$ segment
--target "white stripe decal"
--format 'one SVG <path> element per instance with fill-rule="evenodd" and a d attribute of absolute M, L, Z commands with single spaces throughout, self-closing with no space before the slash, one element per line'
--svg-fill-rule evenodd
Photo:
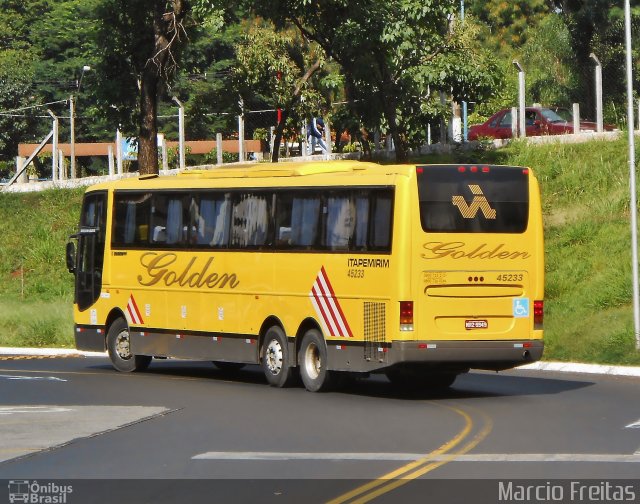
<path fill-rule="evenodd" d="M 135 325 L 139 325 L 143 324 L 143 320 L 136 303 L 134 298 L 132 294 L 131 294 L 127 304 L 127 310 L 129 314 L 130 318 L 130 323 Z"/>
<path fill-rule="evenodd" d="M 309 296 L 315 311 L 323 326 L 327 334 L 332 336 L 353 337 L 351 330 L 345 318 L 339 303 L 333 292 L 331 284 L 323 266 L 315 279 Z"/>

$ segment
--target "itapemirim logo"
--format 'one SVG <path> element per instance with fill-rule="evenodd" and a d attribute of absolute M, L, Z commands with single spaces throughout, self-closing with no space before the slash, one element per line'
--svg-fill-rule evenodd
<path fill-rule="evenodd" d="M 479 210 L 480 210 L 486 219 L 496 219 L 496 210 L 491 207 L 487 199 L 484 195 L 479 185 L 475 184 L 469 184 L 468 186 L 471 192 L 474 196 L 470 206 L 466 201 L 462 195 L 456 195 L 452 196 L 452 204 L 458 208 L 465 219 L 471 219 L 475 218 Z"/>
<path fill-rule="evenodd" d="M 18 503 L 41 504 L 68 504 L 67 496 L 73 492 L 72 485 L 62 485 L 51 482 L 41 484 L 36 480 L 32 481 L 26 480 L 9 480 L 8 484 L 9 500 L 9 504 Z"/>

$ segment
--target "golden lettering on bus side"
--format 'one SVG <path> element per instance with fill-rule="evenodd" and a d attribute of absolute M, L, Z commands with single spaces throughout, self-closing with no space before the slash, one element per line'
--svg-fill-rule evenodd
<path fill-rule="evenodd" d="M 465 242 L 445 242 L 435 241 L 424 243 L 423 248 L 428 252 L 422 253 L 422 258 L 427 260 L 448 258 L 457 259 L 527 259 L 532 256 L 526 251 L 511 251 L 505 249 L 505 244 L 501 243 L 494 246 L 484 243 L 470 250 Z"/>
<path fill-rule="evenodd" d="M 165 253 L 147 252 L 141 256 L 140 263 L 145 270 L 146 276 L 138 275 L 139 284 L 145 286 L 152 286 L 159 284 L 169 287 L 177 284 L 182 287 L 199 288 L 206 287 L 211 289 L 216 288 L 221 289 L 227 286 L 232 289 L 237 288 L 239 281 L 235 273 L 218 273 L 209 271 L 214 258 L 210 256 L 201 268 L 196 266 L 197 257 L 191 257 L 185 268 L 179 271 L 170 268 L 177 260 L 177 253 Z"/>

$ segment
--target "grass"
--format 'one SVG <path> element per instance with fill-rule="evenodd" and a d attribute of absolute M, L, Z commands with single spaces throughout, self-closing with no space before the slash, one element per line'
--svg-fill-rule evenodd
<path fill-rule="evenodd" d="M 611 364 L 640 365 L 640 352 L 635 350 L 632 302 L 627 143 L 621 140 L 613 142 L 595 141 L 585 144 L 528 146 L 518 141 L 503 149 L 472 152 L 459 151 L 447 156 L 425 156 L 419 162 L 489 163 L 523 165 L 533 168 L 541 184 L 545 229 L 546 290 L 545 301 L 545 359 Z M 72 276 L 67 273 L 64 263 L 64 248 L 68 235 L 74 232 L 79 214 L 82 189 L 38 193 L 0 195 L 0 288 L 0 346 L 72 346 L 71 304 L 72 300 Z"/>

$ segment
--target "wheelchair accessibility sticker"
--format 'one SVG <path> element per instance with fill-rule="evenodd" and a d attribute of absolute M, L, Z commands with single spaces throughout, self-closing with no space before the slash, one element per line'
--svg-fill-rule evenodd
<path fill-rule="evenodd" d="M 528 298 L 513 298 L 513 314 L 514 318 L 525 318 L 529 317 L 530 313 L 530 304 Z"/>

